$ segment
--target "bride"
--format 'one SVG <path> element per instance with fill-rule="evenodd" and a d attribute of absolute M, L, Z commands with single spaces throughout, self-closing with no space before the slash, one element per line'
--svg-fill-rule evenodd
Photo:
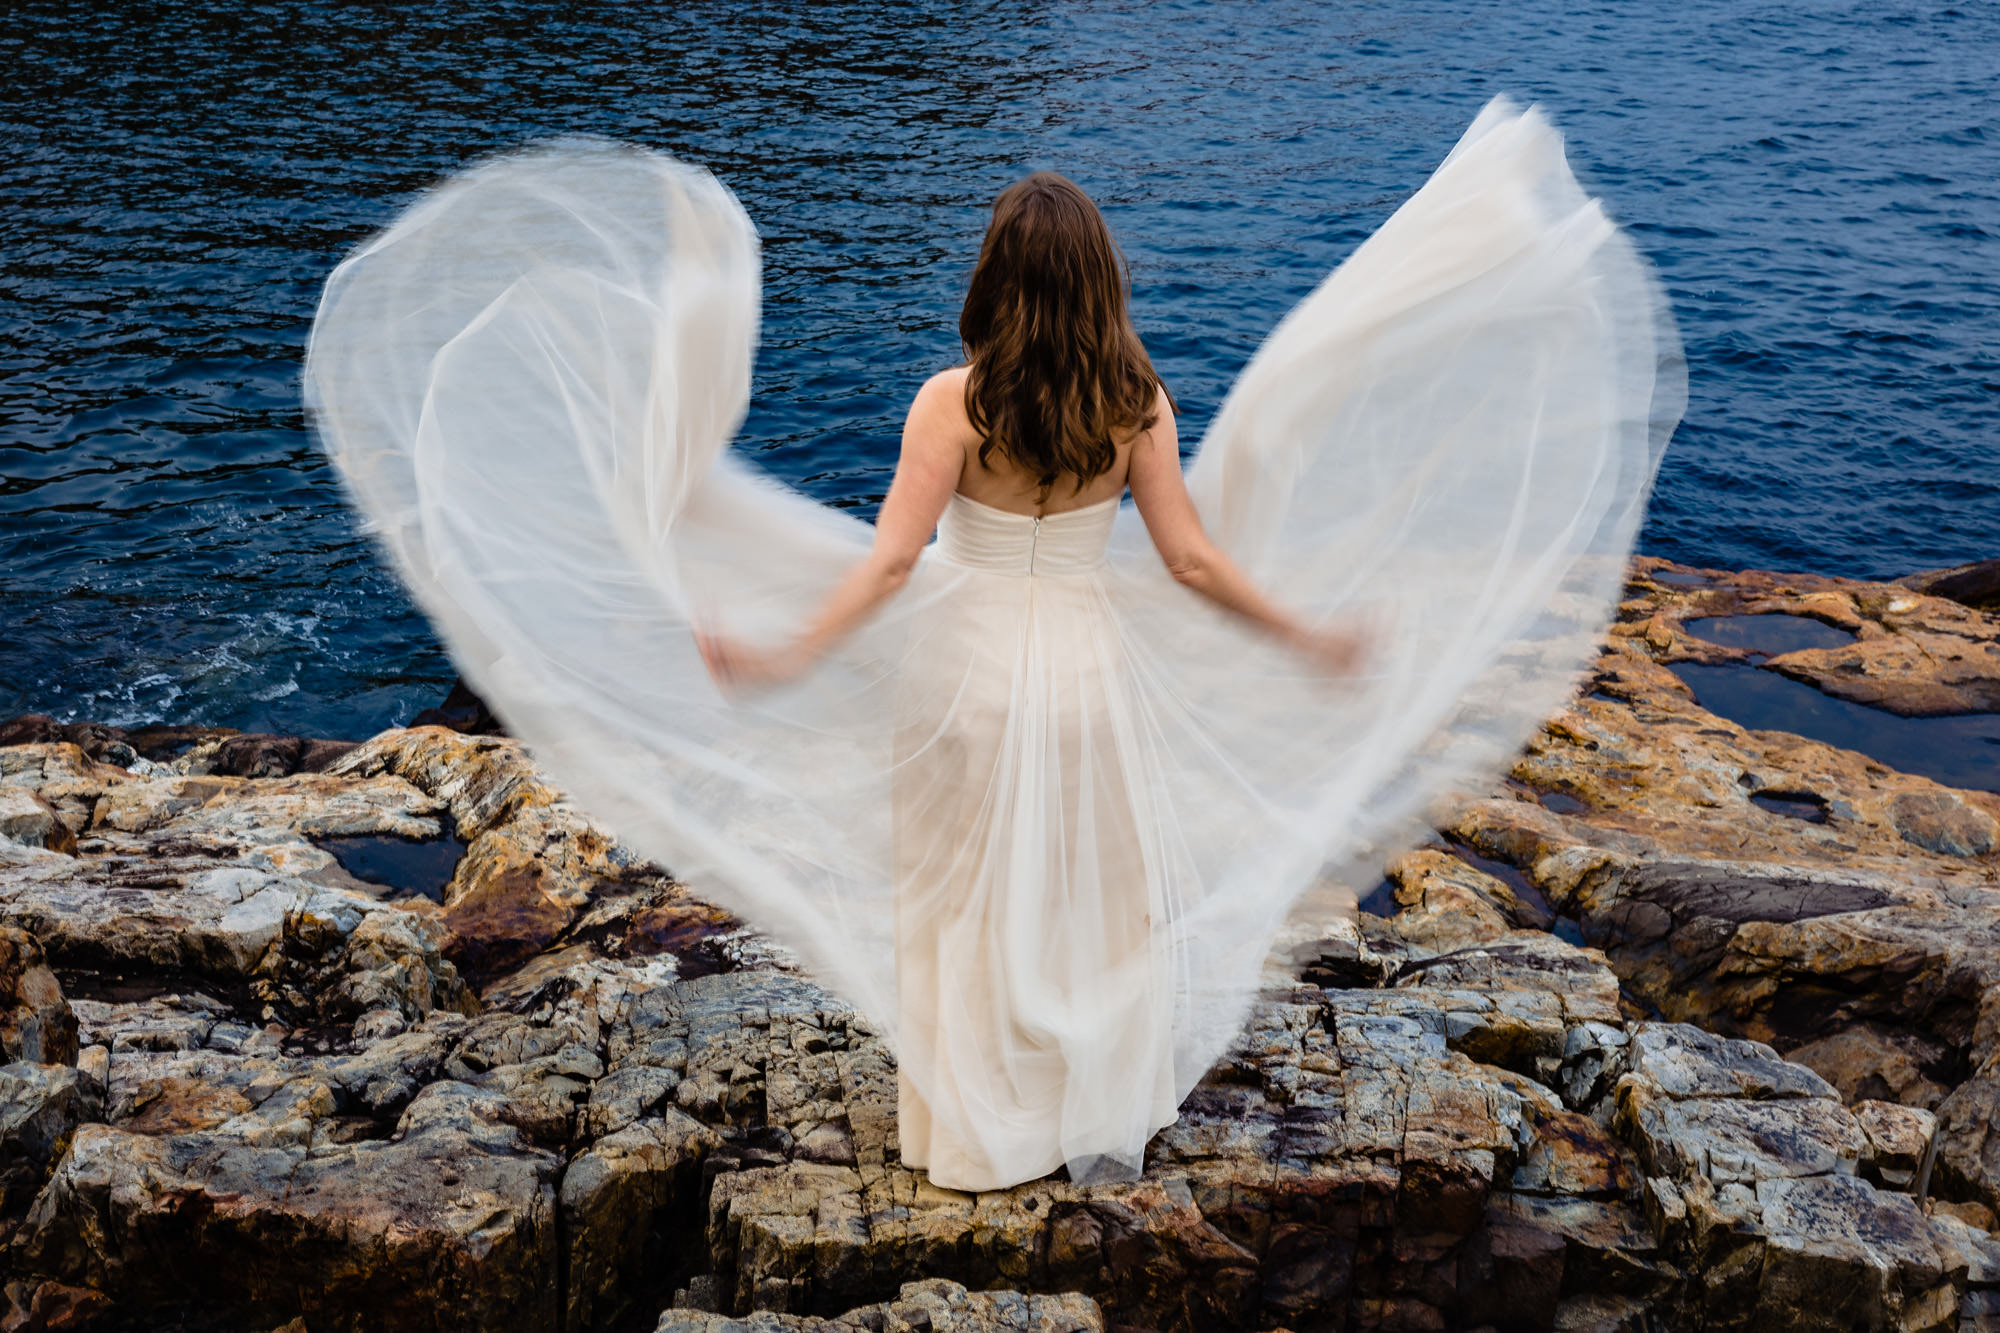
<path fill-rule="evenodd" d="M 1173 916 L 1148 868 L 1144 798 L 1160 781 L 1142 748 L 1121 748 L 1114 727 L 1134 700 L 1133 668 L 1118 644 L 1117 606 L 1094 576 L 1126 489 L 1172 577 L 1250 625 L 1338 670 L 1358 655 L 1351 632 L 1313 630 L 1273 604 L 1205 533 L 1182 476 L 1172 405 L 1129 321 L 1118 254 L 1094 203 L 1062 176 L 1038 172 L 999 196 L 960 321 L 968 365 L 933 376 L 917 394 L 868 556 L 855 565 L 805 631 L 772 652 L 698 633 L 709 668 L 722 682 L 770 684 L 800 674 L 910 579 L 935 531 L 934 561 L 968 571 L 932 629 L 951 645 L 920 663 L 908 660 L 893 787 L 898 927 L 895 950 L 901 1058 L 951 1075 L 930 1080 L 930 1096 L 954 1103 L 940 1116 L 913 1078 L 899 1083 L 901 1157 L 945 1185 L 974 1189 L 1014 1183 L 1095 1154 L 1117 1156 L 1177 1115 L 1165 974 L 1150 920 Z"/>
<path fill-rule="evenodd" d="M 1059 175 L 1029 176 L 998 199 L 959 321 L 967 362 L 926 382 L 910 410 L 894 480 L 873 527 L 776 484 L 723 451 L 747 404 L 758 309 L 756 234 L 731 195 L 703 171 L 601 140 L 556 143 L 484 165 L 444 185 L 342 263 L 329 280 L 309 349 L 307 384 L 320 439 L 464 674 L 557 781 L 629 843 L 782 941 L 887 1034 L 899 1058 L 901 1159 L 949 1188 L 996 1189 L 1066 1166 L 1078 1181 L 1131 1178 L 1147 1142 L 1232 1038 L 1285 916 L 1327 867 L 1393 853 L 1436 797 L 1489 784 L 1586 665 L 1613 606 L 1651 479 L 1683 401 L 1684 374 L 1667 308 L 1642 260 L 1569 173 L 1559 137 L 1540 115 L 1496 100 L 1420 190 L 1281 324 L 1243 374 L 1183 473 L 1172 401 L 1130 325 L 1118 253 L 1094 205 Z"/>

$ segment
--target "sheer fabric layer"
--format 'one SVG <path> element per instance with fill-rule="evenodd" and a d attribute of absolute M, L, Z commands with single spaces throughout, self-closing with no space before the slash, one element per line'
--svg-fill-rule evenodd
<path fill-rule="evenodd" d="M 798 684 L 746 699 L 719 696 L 691 643 L 693 621 L 773 642 L 796 629 L 870 543 L 868 526 L 751 472 L 724 452 L 746 405 L 758 320 L 756 235 L 732 197 L 706 174 L 646 151 L 592 141 L 548 145 L 451 180 L 342 264 L 329 281 L 308 353 L 308 391 L 323 444 L 468 680 L 572 795 L 634 846 L 790 946 L 889 1035 L 902 1063 L 902 1153 L 950 1187 L 998 1188 L 1066 1164 L 1089 1179 L 1136 1172 L 1147 1140 L 1234 1035 L 1275 932 L 1326 863 L 1393 853 L 1439 793 L 1487 784 L 1571 687 L 1609 617 L 1659 454 L 1680 412 L 1685 379 L 1667 309 L 1642 260 L 1567 171 L 1559 137 L 1538 114 L 1494 102 L 1418 193 L 1280 325 L 1237 383 L 1187 472 L 1209 530 L 1278 597 L 1315 619 L 1372 625 L 1374 652 L 1360 677 L 1329 681 L 1169 579 L 1133 510 L 1108 503 L 1035 521 L 956 498 L 905 592 Z"/>
<path fill-rule="evenodd" d="M 1045 1174 L 1068 1161 L 1080 1175 L 1130 1174 L 1139 1165 L 1135 1147 L 1176 1117 L 1168 951 L 1161 931 L 1172 883 L 1156 845 L 1160 822 L 1148 801 L 1159 780 L 1102 567 L 1116 514 L 1116 501 L 1037 520 L 953 497 L 928 562 L 961 571 L 951 596 L 912 638 L 899 680 L 894 805 L 899 1050 L 905 1063 L 932 1073 L 900 1083 L 899 1124 L 902 1158 L 945 1184 L 974 1188 Z"/>

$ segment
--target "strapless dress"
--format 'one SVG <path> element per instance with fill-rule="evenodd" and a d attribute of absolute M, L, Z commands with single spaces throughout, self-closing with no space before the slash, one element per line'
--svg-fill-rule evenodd
<path fill-rule="evenodd" d="M 1442 793 L 1487 790 L 1588 665 L 1615 606 L 1656 465 L 1684 401 L 1684 371 L 1664 297 L 1632 245 L 1570 175 L 1559 136 L 1540 114 L 1496 99 L 1414 196 L 1278 325 L 1221 405 L 1185 473 L 1205 529 L 1271 597 L 1310 621 L 1368 625 L 1366 666 L 1334 679 L 1173 581 L 1132 508 L 1108 502 L 1034 520 L 955 498 L 907 587 L 801 678 L 780 688 L 725 695 L 704 670 L 692 625 L 774 645 L 797 633 L 872 543 L 869 523 L 787 488 L 726 449 L 748 406 L 760 304 L 757 234 L 733 196 L 705 171 L 630 145 L 568 139 L 484 164 L 442 185 L 345 260 L 329 279 L 308 349 L 306 388 L 319 440 L 466 679 L 558 784 L 631 847 L 778 940 L 886 1036 L 899 1059 L 902 1158 L 952 1188 L 1002 1187 L 1066 1164 L 1080 1180 L 1133 1175 L 1153 1134 L 1236 1034 L 1285 917 L 1346 864 L 1375 876 Z"/>

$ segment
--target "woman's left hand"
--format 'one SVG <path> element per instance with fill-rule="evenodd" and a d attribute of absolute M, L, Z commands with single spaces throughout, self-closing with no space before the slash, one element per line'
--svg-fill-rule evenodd
<path fill-rule="evenodd" d="M 730 637 L 698 629 L 694 631 L 698 648 L 713 679 L 725 690 L 783 684 L 801 675 L 811 665 L 810 656 L 796 646 L 775 650 L 761 649 Z"/>

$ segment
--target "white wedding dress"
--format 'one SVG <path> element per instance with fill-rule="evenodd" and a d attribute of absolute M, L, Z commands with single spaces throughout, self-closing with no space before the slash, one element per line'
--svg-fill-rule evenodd
<path fill-rule="evenodd" d="M 1315 620 L 1367 623 L 1374 647 L 1360 675 L 1331 679 L 1171 581 L 1132 509 L 1110 502 L 1035 520 L 955 497 L 910 585 L 806 677 L 779 690 L 725 698 L 703 670 L 691 623 L 770 643 L 799 629 L 872 540 L 870 526 L 762 476 L 724 451 L 746 408 L 758 327 L 758 249 L 752 223 L 708 173 L 628 145 L 568 140 L 488 163 L 446 183 L 341 264 L 329 280 L 309 347 L 307 389 L 322 443 L 466 678 L 561 785 L 630 844 L 790 947 L 888 1036 L 901 1061 L 901 1156 L 951 1188 L 998 1188 L 1067 1165 L 1080 1180 L 1124 1177 L 1235 1032 L 1286 914 L 1328 863 L 1392 852 L 1433 797 L 1489 784 L 1579 677 L 1614 606 L 1655 467 L 1683 404 L 1684 372 L 1665 303 L 1641 258 L 1569 174 L 1558 135 L 1539 114 L 1496 100 L 1418 192 L 1280 325 L 1239 379 L 1187 471 L 1207 529 L 1275 598 Z"/>

